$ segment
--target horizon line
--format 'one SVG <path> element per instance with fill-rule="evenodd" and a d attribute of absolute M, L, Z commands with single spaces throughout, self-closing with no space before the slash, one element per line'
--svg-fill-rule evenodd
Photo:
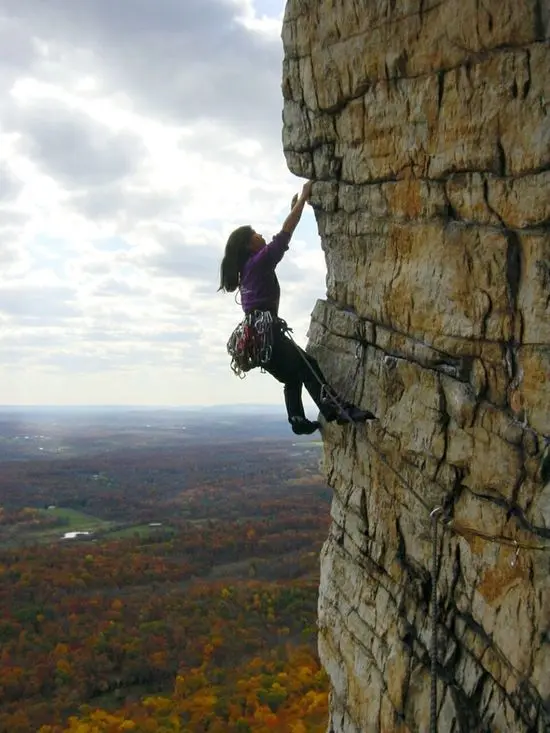
<path fill-rule="evenodd" d="M 205 409 L 232 408 L 241 407 L 246 409 L 258 407 L 266 408 L 277 407 L 281 406 L 279 402 L 265 403 L 241 403 L 188 404 L 165 404 L 161 403 L 157 404 L 137 403 L 76 403 L 66 404 L 44 403 L 26 403 L 0 404 L 0 410 L 11 409 L 26 409 L 30 408 L 59 409 L 70 409 L 74 408 L 79 409 L 85 408 L 98 409 L 110 408 L 125 409 Z"/>

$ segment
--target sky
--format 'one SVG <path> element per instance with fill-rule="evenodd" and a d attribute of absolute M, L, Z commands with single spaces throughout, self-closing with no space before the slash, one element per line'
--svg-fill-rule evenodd
<path fill-rule="evenodd" d="M 271 377 L 256 370 L 241 381 L 230 370 L 225 342 L 242 315 L 233 295 L 218 293 L 219 265 L 229 233 L 240 224 L 250 224 L 268 239 L 280 229 L 293 195 L 304 182 L 289 173 L 282 153 L 281 30 L 284 0 L 2 0 L 0 7 L 0 385 L 0 405 L 182 405 L 254 403 L 282 404 L 282 387 Z M 304 347 L 311 309 L 325 293 L 325 265 L 312 210 L 307 208 L 278 272 L 282 290 L 280 314 L 293 327 L 296 340 Z"/>

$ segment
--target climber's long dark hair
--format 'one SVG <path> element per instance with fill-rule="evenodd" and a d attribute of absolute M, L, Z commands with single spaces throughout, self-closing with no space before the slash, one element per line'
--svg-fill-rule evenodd
<path fill-rule="evenodd" d="M 234 292 L 239 286 L 242 269 L 250 254 L 249 247 L 254 229 L 250 225 L 244 225 L 232 232 L 228 239 L 220 269 L 220 285 L 218 289 L 227 292 Z"/>

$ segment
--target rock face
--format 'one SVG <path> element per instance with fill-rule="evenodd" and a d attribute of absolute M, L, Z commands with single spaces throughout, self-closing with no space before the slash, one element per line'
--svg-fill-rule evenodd
<path fill-rule="evenodd" d="M 429 732 L 432 565 L 431 509 L 441 506 L 455 524 L 440 529 L 437 544 L 437 732 L 541 732 L 550 730 L 550 166 L 550 3 L 546 0 L 288 0 L 284 24 L 284 148 L 289 167 L 296 175 L 314 178 L 313 201 L 327 265 L 327 299 L 314 307 L 309 348 L 317 356 L 329 378 L 357 403 L 374 410 L 380 421 L 363 427 L 328 427 L 325 432 L 325 468 L 334 493 L 331 530 L 322 554 L 319 612 L 320 653 L 332 684 L 330 732 L 336 733 Z M 493 537 L 509 538 L 527 546 L 518 551 Z M 458 532 L 467 525 L 482 534 Z"/>

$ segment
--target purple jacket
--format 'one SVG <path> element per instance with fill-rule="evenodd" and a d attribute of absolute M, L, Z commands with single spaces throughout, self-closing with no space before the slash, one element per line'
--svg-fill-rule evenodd
<path fill-rule="evenodd" d="M 249 257 L 242 270 L 240 284 L 241 300 L 243 311 L 247 314 L 254 310 L 269 310 L 274 316 L 278 315 L 280 295 L 280 286 L 274 270 L 289 246 L 291 235 L 286 232 L 281 231 L 262 249 Z"/>

